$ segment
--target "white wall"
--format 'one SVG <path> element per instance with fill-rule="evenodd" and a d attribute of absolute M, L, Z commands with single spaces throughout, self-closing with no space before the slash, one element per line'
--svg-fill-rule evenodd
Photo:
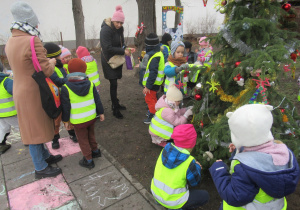
<path fill-rule="evenodd" d="M 60 40 L 60 36 L 59 32 L 62 32 L 63 40 L 75 40 L 75 32 L 71 0 L 26 0 L 32 7 L 37 15 L 40 22 L 39 29 L 40 30 L 44 41 L 56 41 Z M 99 39 L 99 33 L 103 19 L 112 16 L 116 5 L 122 5 L 125 16 L 125 21 L 124 25 L 125 31 L 124 35 L 132 37 L 134 36 L 138 22 L 138 10 L 136 0 L 82 0 L 82 4 L 85 18 L 85 22 L 86 38 L 95 39 Z M 218 27 L 223 21 L 223 15 L 215 11 L 213 0 L 208 1 L 208 5 L 204 8 L 202 0 L 182 0 L 182 4 L 184 7 L 184 19 L 183 23 L 184 29 L 184 33 L 188 33 L 187 25 L 192 24 L 195 28 L 199 28 L 199 20 L 207 15 L 216 17 L 217 21 L 216 26 Z M 10 7 L 12 3 L 19 0 L 0 0 L 1 2 L 0 12 L 1 16 L 0 21 L 0 44 L 5 44 L 5 43 L 10 35 L 10 26 L 13 20 L 13 18 L 10 12 Z M 157 33 L 161 35 L 161 28 L 162 22 L 161 18 L 162 14 L 162 6 L 171 6 L 175 5 L 175 0 L 156 0 Z M 173 22 L 173 20 L 169 20 L 168 22 Z M 172 25 L 168 27 L 174 27 Z"/>

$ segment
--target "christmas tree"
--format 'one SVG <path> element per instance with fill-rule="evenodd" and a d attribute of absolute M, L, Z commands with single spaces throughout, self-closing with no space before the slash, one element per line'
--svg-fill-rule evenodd
<path fill-rule="evenodd" d="M 225 15 L 225 20 L 218 34 L 209 41 L 213 43 L 214 49 L 213 64 L 210 68 L 202 68 L 194 92 L 194 109 L 193 123 L 197 131 L 198 135 L 197 143 L 195 152 L 196 157 L 206 170 L 217 159 L 223 159 L 225 162 L 230 156 L 227 147 L 231 141 L 228 119 L 225 113 L 234 111 L 244 104 L 259 103 L 272 105 L 274 109 L 272 112 L 274 120 L 272 131 L 274 138 L 285 143 L 294 151 L 296 156 L 299 156 L 299 140 L 300 132 L 298 123 L 300 119 L 292 102 L 280 93 L 280 86 L 279 81 L 287 72 L 291 70 L 294 64 L 289 55 L 294 52 L 299 46 L 299 41 L 294 37 L 298 34 L 284 29 L 280 23 L 283 14 L 287 14 L 286 10 L 283 6 L 283 2 L 276 0 L 231 0 L 227 1 L 218 1 L 220 6 L 219 8 Z M 190 78 L 197 69 L 191 68 Z"/>

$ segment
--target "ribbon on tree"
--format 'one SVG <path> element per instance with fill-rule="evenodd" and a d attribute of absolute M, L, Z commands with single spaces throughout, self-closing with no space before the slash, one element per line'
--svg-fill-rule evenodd
<path fill-rule="evenodd" d="M 259 79 L 260 80 L 253 79 L 251 80 L 256 81 L 257 85 L 256 87 L 257 89 L 253 96 L 253 98 L 252 96 L 249 102 L 250 104 L 257 103 L 259 103 L 254 100 L 256 99 L 259 92 L 260 92 L 263 98 L 262 103 L 264 104 L 268 104 L 267 97 L 265 91 L 267 90 L 265 86 L 270 86 L 269 80 L 267 77 L 265 80 Z"/>
<path fill-rule="evenodd" d="M 291 70 L 289 68 L 291 64 L 287 65 L 284 65 L 284 71 L 287 72 Z"/>
<path fill-rule="evenodd" d="M 139 37 L 138 36 L 138 34 L 142 34 L 145 27 L 143 23 L 144 22 L 141 22 L 141 26 L 137 26 L 137 30 L 135 34 L 135 38 Z"/>
<path fill-rule="evenodd" d="M 219 90 L 217 89 L 219 88 L 215 87 L 220 85 L 220 83 L 216 82 L 213 80 L 210 81 L 212 82 L 208 82 L 207 80 L 206 84 L 212 85 L 211 86 L 209 89 L 209 91 L 212 91 L 214 93 L 215 90 Z"/>
<path fill-rule="evenodd" d="M 206 7 L 208 0 L 203 0 L 204 7 Z"/>

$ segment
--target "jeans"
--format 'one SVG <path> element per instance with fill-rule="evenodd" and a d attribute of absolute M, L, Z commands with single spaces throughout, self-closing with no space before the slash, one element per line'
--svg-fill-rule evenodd
<path fill-rule="evenodd" d="M 50 157 L 50 155 L 49 151 L 45 148 L 44 144 L 30 144 L 29 147 L 30 154 L 32 158 L 33 163 L 36 171 L 40 171 L 44 169 L 48 166 L 48 163 L 44 160 Z"/>
<path fill-rule="evenodd" d="M 111 101 L 113 105 L 113 106 L 117 106 L 118 105 L 117 92 L 117 79 L 112 79 L 108 80 L 110 81 L 110 91 Z"/>
<path fill-rule="evenodd" d="M 190 189 L 189 194 L 190 192 L 188 200 L 181 209 L 184 210 L 192 209 L 197 207 L 205 205 L 208 201 L 209 199 L 209 195 L 207 191 L 203 190 L 191 190 Z"/>

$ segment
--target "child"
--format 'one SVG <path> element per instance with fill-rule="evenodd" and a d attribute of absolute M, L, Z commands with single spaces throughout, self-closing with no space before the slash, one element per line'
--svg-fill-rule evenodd
<path fill-rule="evenodd" d="M 67 80 L 66 76 L 67 76 L 66 72 L 63 66 L 60 55 L 61 55 L 61 50 L 59 46 L 54 43 L 48 43 L 44 45 L 44 47 L 47 51 L 47 58 L 55 58 L 56 60 L 55 70 L 53 74 L 49 78 L 60 88 L 64 85 Z M 59 131 L 60 126 L 61 122 L 61 114 L 54 120 L 55 126 L 55 133 L 54 137 L 52 141 L 52 149 L 58 149 L 60 148 L 59 139 L 60 138 Z M 67 129 L 67 130 L 70 136 L 70 139 L 75 143 L 77 142 L 77 138 L 74 131 L 73 127 L 71 127 Z"/>
<path fill-rule="evenodd" d="M 67 129 L 71 125 L 73 125 L 76 133 L 81 151 L 83 155 L 83 159 L 79 161 L 80 166 L 85 167 L 90 169 L 96 167 L 92 158 L 101 157 L 101 153 L 97 146 L 97 143 L 95 139 L 95 135 L 94 126 L 96 119 L 96 115 L 99 115 L 100 121 L 104 121 L 104 110 L 98 93 L 94 84 L 87 77 L 85 73 L 87 67 L 86 63 L 82 60 L 78 58 L 75 58 L 70 61 L 68 65 L 70 74 L 67 76 L 68 80 L 65 85 L 62 86 L 61 92 L 62 114 L 62 119 Z"/>
<path fill-rule="evenodd" d="M 195 53 L 191 51 L 192 46 L 191 42 L 187 41 L 184 42 L 186 54 L 186 59 L 189 64 L 194 64 L 196 60 L 196 58 L 195 60 L 196 55 Z"/>
<path fill-rule="evenodd" d="M 168 90 L 166 94 L 162 96 L 158 101 L 155 106 L 156 111 L 155 115 L 152 119 L 149 128 L 149 132 L 152 138 L 152 142 L 163 147 L 166 145 L 166 141 L 170 139 L 173 132 L 173 128 L 178 125 L 187 123 L 187 118 L 193 114 L 191 108 L 193 107 L 179 109 L 179 105 L 183 99 L 183 96 L 180 90 L 173 84 Z"/>
<path fill-rule="evenodd" d="M 274 140 L 271 132 L 271 128 L 273 123 L 273 118 L 271 112 L 273 107 L 268 105 L 254 104 L 248 104 L 239 108 L 234 112 L 227 112 L 229 126 L 231 133 L 232 144 L 229 145 L 229 151 L 232 152 L 236 147 L 236 154 L 232 154 L 233 158 L 230 169 L 230 173 L 226 170 L 227 166 L 222 160 L 218 160 L 213 164 L 209 170 L 218 191 L 223 201 L 220 209 L 287 209 L 286 196 L 294 192 L 296 188 L 299 178 L 299 168 L 297 160 L 292 151 L 289 150 L 286 145 L 279 141 Z"/>
<path fill-rule="evenodd" d="M 179 73 L 183 73 L 185 69 L 186 70 L 189 69 L 189 65 L 187 64 L 186 57 L 184 57 L 183 58 L 185 45 L 182 41 L 173 41 L 171 44 L 171 54 L 168 59 L 168 61 L 165 65 L 164 71 L 166 76 L 164 88 L 164 93 L 166 93 L 171 83 L 175 83 L 179 85 L 181 87 L 179 87 L 183 94 L 186 95 L 187 93 L 187 84 L 188 78 L 186 74 L 183 81 L 180 81 L 182 80 L 176 78 Z"/>
<path fill-rule="evenodd" d="M 192 186 L 197 186 L 201 180 L 201 167 L 200 163 L 196 161 L 194 157 L 190 155 L 196 143 L 197 134 L 192 124 L 184 124 L 176 126 L 171 138 L 174 139 L 174 144 L 168 143 L 161 152 L 156 163 L 154 174 L 151 185 L 151 192 L 157 202 L 166 208 L 171 209 L 192 209 L 203 205 L 207 203 L 209 199 L 209 195 L 207 191 L 194 189 L 189 191 L 187 183 Z"/>
<path fill-rule="evenodd" d="M 158 89 L 159 91 L 160 86 L 163 82 L 164 78 L 164 59 L 163 54 L 160 50 L 159 40 L 158 36 L 154 33 L 150 33 L 146 38 L 145 40 L 146 48 L 146 52 L 149 56 L 149 60 L 147 64 L 146 71 L 143 78 L 143 87 L 144 85 L 143 93 L 145 96 L 145 101 L 148 105 L 149 113 L 148 117 L 144 121 L 145 124 L 150 124 L 151 120 L 154 115 L 156 111 L 155 109 L 155 105 L 157 101 L 157 96 L 156 96 Z"/>
<path fill-rule="evenodd" d="M 85 62 L 87 66 L 86 74 L 90 81 L 93 82 L 96 87 L 98 93 L 100 93 L 100 78 L 99 76 L 97 64 L 95 59 L 90 54 L 87 48 L 83 47 L 84 46 L 79 46 L 76 51 L 77 56 Z"/>
<path fill-rule="evenodd" d="M 139 66 L 139 86 L 140 84 L 143 88 L 144 87 L 142 83 L 143 83 L 143 79 L 146 69 L 149 58 L 149 56 L 150 55 L 146 54 L 146 51 L 142 51 L 141 54 L 141 56 L 139 58 L 140 61 Z"/>
<path fill-rule="evenodd" d="M 12 93 L 13 95 L 13 80 L 9 78 L 9 74 L 7 74 L 3 73 L 3 66 L 1 62 L 0 63 L 0 155 L 5 153 L 11 146 L 10 144 L 6 144 L 7 137 L 10 133 L 12 125 L 16 130 L 19 130 L 18 120 L 17 118 L 17 114 L 14 103 Z"/>
<path fill-rule="evenodd" d="M 60 58 L 61 56 L 61 60 L 63 64 L 63 66 L 65 69 L 67 74 L 69 74 L 68 67 L 68 62 L 72 59 L 72 55 L 70 51 L 66 48 L 60 45 L 59 45 L 61 49 L 61 53 L 62 51 Z"/>
<path fill-rule="evenodd" d="M 172 40 L 172 38 L 170 34 L 168 33 L 164 33 L 164 36 L 163 34 L 161 43 L 162 49 L 162 50 L 164 57 L 166 63 L 167 61 L 167 60 L 169 56 L 171 51 L 170 52 L 170 47 Z"/>
<path fill-rule="evenodd" d="M 199 41 L 199 43 L 200 47 L 198 52 L 196 53 L 198 54 L 197 61 L 201 64 L 208 67 L 209 69 L 211 68 L 212 60 L 212 54 L 213 56 L 212 48 L 209 42 L 210 41 L 204 41 L 208 38 L 206 37 L 201 37 Z"/>

